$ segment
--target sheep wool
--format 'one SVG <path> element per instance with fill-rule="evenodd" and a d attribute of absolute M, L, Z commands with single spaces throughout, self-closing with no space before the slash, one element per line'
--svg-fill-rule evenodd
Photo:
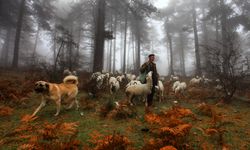
<path fill-rule="evenodd" d="M 132 105 L 134 104 L 132 100 L 133 100 L 134 97 L 139 96 L 143 96 L 144 98 L 145 99 L 147 95 L 151 93 L 151 90 L 153 86 L 152 79 L 152 71 L 151 71 L 147 74 L 146 78 L 147 82 L 146 84 L 142 84 L 132 85 L 126 88 L 126 95 L 130 104 Z M 146 104 L 147 106 L 147 101 Z"/>

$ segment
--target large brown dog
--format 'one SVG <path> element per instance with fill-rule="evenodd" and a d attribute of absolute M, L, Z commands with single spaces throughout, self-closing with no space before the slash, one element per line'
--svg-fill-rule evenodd
<path fill-rule="evenodd" d="M 71 109 L 75 102 L 76 104 L 77 110 L 79 107 L 79 103 L 76 97 L 78 93 L 78 86 L 77 88 L 78 83 L 78 79 L 76 76 L 71 75 L 67 76 L 63 79 L 63 83 L 59 84 L 51 83 L 43 81 L 39 81 L 35 83 L 35 92 L 41 94 L 41 103 L 31 116 L 35 116 L 38 111 L 43 107 L 46 105 L 47 98 L 48 100 L 52 100 L 56 103 L 57 109 L 55 116 L 58 116 L 60 112 L 61 106 L 61 101 L 65 96 L 65 102 L 70 102 L 69 107 L 68 105 L 67 109 Z"/>

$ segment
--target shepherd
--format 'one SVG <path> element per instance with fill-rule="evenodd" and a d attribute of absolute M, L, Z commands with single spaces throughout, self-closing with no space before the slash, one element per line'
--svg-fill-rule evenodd
<path fill-rule="evenodd" d="M 153 103 L 153 99 L 155 92 L 155 86 L 157 86 L 158 82 L 159 75 L 157 71 L 156 64 L 154 63 L 155 59 L 155 55 L 154 54 L 150 54 L 149 56 L 148 54 L 148 61 L 143 64 L 140 68 L 140 73 L 141 73 L 140 77 L 140 81 L 143 83 L 146 83 L 146 76 L 148 73 L 148 72 L 152 71 L 152 77 L 153 85 L 151 91 L 151 92 L 147 97 L 147 104 L 148 104 L 145 109 L 146 113 L 147 112 L 151 111 L 152 107 L 151 109 Z"/>

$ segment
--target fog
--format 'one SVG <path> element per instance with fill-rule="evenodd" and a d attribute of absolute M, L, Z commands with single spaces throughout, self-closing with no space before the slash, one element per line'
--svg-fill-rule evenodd
<path fill-rule="evenodd" d="M 193 75 L 197 74 L 197 70 L 206 74 L 208 52 L 206 48 L 222 41 L 224 36 L 224 31 L 235 34 L 235 42 L 240 43 L 239 48 L 245 58 L 248 58 L 249 50 L 249 8 L 247 7 L 249 2 L 235 3 L 228 1 L 223 2 L 233 11 L 234 16 L 228 14 L 227 21 L 219 20 L 217 17 L 223 15 L 223 10 L 213 13 L 216 3 L 212 4 L 209 0 L 201 1 L 191 1 L 158 0 L 154 1 L 146 0 L 123 1 L 107 0 L 103 7 L 99 0 L 94 1 L 86 0 L 56 0 L 52 1 L 44 0 L 38 1 L 24 1 L 24 5 L 22 8 L 21 3 L 3 2 L 1 16 L 0 37 L 1 59 L 0 63 L 2 67 L 19 67 L 38 65 L 41 63 L 49 66 L 56 65 L 62 70 L 67 68 L 91 72 L 93 71 L 118 72 L 123 73 L 133 72 L 138 74 L 139 66 L 146 61 L 148 54 L 153 53 L 156 55 L 156 62 L 159 74 L 162 75 L 176 74 L 183 75 Z M 108 38 L 100 32 L 112 31 Z M 25 9 L 22 18 L 20 18 L 21 9 Z M 21 35 L 16 34 L 19 26 Z M 12 12 L 12 7 L 20 11 Z M 10 14 L 12 14 L 12 18 L 8 19 Z M 19 38 L 20 43 L 15 42 Z"/>

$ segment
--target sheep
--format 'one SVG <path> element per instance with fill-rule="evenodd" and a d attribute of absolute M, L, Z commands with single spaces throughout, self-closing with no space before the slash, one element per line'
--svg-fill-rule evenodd
<path fill-rule="evenodd" d="M 175 94 L 181 93 L 182 95 L 183 93 L 186 89 L 187 88 L 187 84 L 184 82 L 182 82 L 179 84 L 178 85 L 175 89 Z"/>
<path fill-rule="evenodd" d="M 158 86 L 155 86 L 157 92 L 159 97 L 159 102 L 162 102 L 163 98 L 164 94 L 163 96 L 164 91 L 164 87 L 162 82 L 160 79 L 158 82 Z"/>
<path fill-rule="evenodd" d="M 217 78 L 215 81 L 218 83 L 220 82 L 220 79 Z"/>
<path fill-rule="evenodd" d="M 96 80 L 97 84 L 97 88 L 100 89 L 101 89 L 102 84 L 103 86 L 103 81 L 104 77 L 102 75 L 98 75 L 100 76 L 97 76 Z"/>
<path fill-rule="evenodd" d="M 93 80 L 97 79 L 98 76 L 101 75 L 101 72 L 96 72 L 91 75 L 91 80 L 92 80 L 95 79 Z"/>
<path fill-rule="evenodd" d="M 117 76 L 116 79 L 121 83 L 125 78 L 125 76 L 123 75 L 119 76 Z"/>
<path fill-rule="evenodd" d="M 118 81 L 117 80 L 110 83 L 110 93 L 112 94 L 118 91 L 120 87 L 120 85 Z"/>
<path fill-rule="evenodd" d="M 143 96 L 145 100 L 146 98 L 146 96 L 151 93 L 151 90 L 153 86 L 152 79 L 152 71 L 151 71 L 147 74 L 146 78 L 147 82 L 146 84 L 142 84 L 132 85 L 126 88 L 125 93 L 126 91 L 126 95 L 130 104 L 130 105 L 134 105 L 134 103 L 132 101 L 135 96 Z M 145 104 L 147 107 L 147 100 Z"/>
<path fill-rule="evenodd" d="M 66 69 L 63 71 L 63 75 L 66 76 L 72 75 L 77 76 L 77 72 L 75 70 L 73 71 L 68 70 L 70 69 Z"/>
<path fill-rule="evenodd" d="M 116 92 L 120 89 L 120 85 L 118 80 L 117 82 L 117 79 L 114 77 L 110 77 L 109 81 L 110 89 L 110 93 L 112 94 Z"/>
<path fill-rule="evenodd" d="M 109 81 L 109 85 L 113 82 L 117 81 L 118 80 L 114 77 L 110 77 Z"/>
<path fill-rule="evenodd" d="M 137 76 L 135 80 L 139 80 L 138 81 L 140 80 L 140 76 Z"/>
<path fill-rule="evenodd" d="M 210 85 L 208 84 L 212 83 L 212 80 L 205 77 L 205 75 L 203 75 L 202 78 L 202 80 L 205 85 Z"/>
<path fill-rule="evenodd" d="M 180 81 L 175 81 L 172 87 L 172 89 L 174 92 L 176 87 L 177 88 L 180 83 Z"/>
<path fill-rule="evenodd" d="M 129 82 L 136 79 L 136 76 L 133 74 L 126 74 L 126 77 Z"/>
<path fill-rule="evenodd" d="M 207 85 L 213 82 L 211 81 L 213 80 L 206 78 L 204 78 L 203 81 L 205 85 Z"/>
<path fill-rule="evenodd" d="M 104 75 L 104 79 L 106 84 L 107 87 L 109 83 L 110 74 L 109 73 L 105 73 Z"/>
<path fill-rule="evenodd" d="M 216 90 L 221 91 L 223 88 L 223 86 L 218 84 L 215 88 Z"/>
<path fill-rule="evenodd" d="M 72 73 L 69 69 L 65 69 L 63 72 L 64 77 L 65 76 L 72 75 Z"/>
<path fill-rule="evenodd" d="M 140 81 L 136 80 L 133 80 L 129 82 L 126 86 L 126 88 L 129 86 L 133 85 L 142 84 Z"/>
<path fill-rule="evenodd" d="M 170 80 L 171 81 L 176 82 L 174 81 L 179 81 L 179 77 L 177 76 L 171 75 Z"/>
<path fill-rule="evenodd" d="M 189 83 L 190 86 L 197 85 L 201 83 L 202 83 L 203 79 L 203 78 L 196 76 L 196 78 L 192 78 Z M 198 77 L 198 78 L 197 79 L 197 77 Z"/>

